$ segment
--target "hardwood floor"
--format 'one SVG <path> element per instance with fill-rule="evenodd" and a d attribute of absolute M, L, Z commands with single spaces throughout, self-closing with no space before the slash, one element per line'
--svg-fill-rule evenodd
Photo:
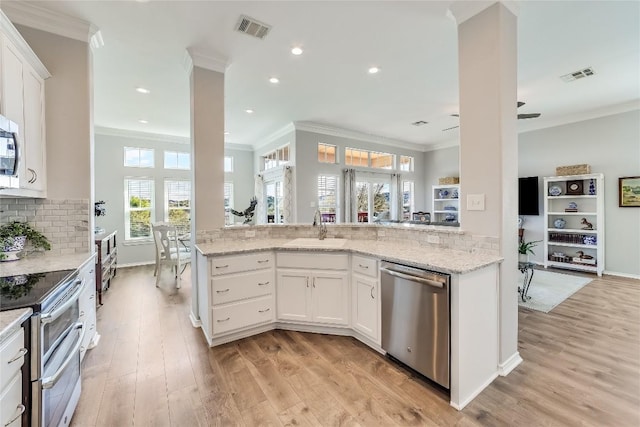
<path fill-rule="evenodd" d="M 99 346 L 87 352 L 83 368 L 82 395 L 71 426 L 207 426 L 211 425 L 278 426 L 593 426 L 640 426 L 640 281 L 609 276 L 594 280 L 548 314 L 519 309 L 519 346 L 524 362 L 506 377 L 500 377 L 461 412 L 450 407 L 445 393 L 388 360 L 352 338 L 283 331 L 274 331 L 209 349 L 200 330 L 193 328 L 188 318 L 191 287 L 187 268 L 180 291 L 169 281 L 156 288 L 152 266 L 120 269 L 98 312 L 98 329 L 102 336 Z"/>

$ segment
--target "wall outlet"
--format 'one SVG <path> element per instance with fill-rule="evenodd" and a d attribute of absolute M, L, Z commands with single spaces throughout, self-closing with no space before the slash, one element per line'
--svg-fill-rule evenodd
<path fill-rule="evenodd" d="M 435 244 L 439 244 L 439 236 L 435 235 L 428 235 L 427 238 L 427 242 L 430 243 Z"/>
<path fill-rule="evenodd" d="M 246 230 L 245 233 L 245 237 L 249 238 L 254 237 L 255 237 L 256 233 L 255 230 Z"/>
<path fill-rule="evenodd" d="M 467 210 L 472 211 L 485 211 L 485 194 L 468 194 L 467 197 Z"/>

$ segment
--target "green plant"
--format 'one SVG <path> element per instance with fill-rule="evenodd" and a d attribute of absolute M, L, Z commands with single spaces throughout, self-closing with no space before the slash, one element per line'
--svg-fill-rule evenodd
<path fill-rule="evenodd" d="M 538 241 L 529 241 L 531 242 L 520 241 L 518 251 L 521 254 L 531 254 L 535 255 L 534 251 L 531 249 L 536 246 L 537 243 L 541 242 L 541 240 Z"/>
<path fill-rule="evenodd" d="M 14 238 L 21 236 L 26 236 L 27 240 L 34 248 L 38 248 L 46 250 L 50 250 L 51 246 L 47 238 L 41 233 L 25 222 L 15 221 L 10 222 L 0 226 L 0 259 L 4 259 L 5 257 L 1 252 L 5 247 L 12 246 L 14 242 Z"/>

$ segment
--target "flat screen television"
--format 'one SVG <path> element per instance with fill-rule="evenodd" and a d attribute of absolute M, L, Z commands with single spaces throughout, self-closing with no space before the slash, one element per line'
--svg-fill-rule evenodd
<path fill-rule="evenodd" d="M 518 215 L 539 215 L 539 189 L 538 176 L 532 177 L 523 177 L 519 178 L 519 187 L 518 200 L 519 206 Z"/>

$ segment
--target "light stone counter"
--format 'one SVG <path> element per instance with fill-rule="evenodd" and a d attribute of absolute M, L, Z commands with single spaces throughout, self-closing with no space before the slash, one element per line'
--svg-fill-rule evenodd
<path fill-rule="evenodd" d="M 81 253 L 61 255 L 57 254 L 50 254 L 45 252 L 43 253 L 35 253 L 17 261 L 0 262 L 0 276 L 10 276 L 14 275 L 38 273 L 71 269 L 77 269 L 89 259 L 91 255 L 90 253 Z"/>
<path fill-rule="evenodd" d="M 33 312 L 31 308 L 22 308 L 13 310 L 0 312 L 0 346 L 16 331 L 20 329 L 23 322 L 31 316 Z"/>
<path fill-rule="evenodd" d="M 474 254 L 458 250 L 407 245 L 398 242 L 365 240 L 348 240 L 345 245 L 339 248 L 297 247 L 283 246 L 292 240 L 275 239 L 257 239 L 251 240 L 226 241 L 217 243 L 206 243 L 196 245 L 196 249 L 205 256 L 222 256 L 249 252 L 274 250 L 283 251 L 339 251 L 350 252 L 378 258 L 384 260 L 451 274 L 464 274 L 503 261 L 501 257 L 483 254 Z"/>

